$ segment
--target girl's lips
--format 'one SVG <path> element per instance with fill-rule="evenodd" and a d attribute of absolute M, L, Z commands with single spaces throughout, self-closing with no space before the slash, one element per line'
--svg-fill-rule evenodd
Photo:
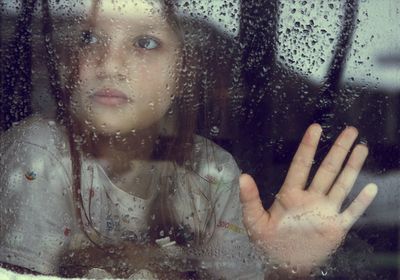
<path fill-rule="evenodd" d="M 129 99 L 128 99 L 127 95 L 120 91 L 115 89 L 101 89 L 103 90 L 96 91 L 91 97 L 92 100 L 97 103 L 108 106 L 115 106 L 122 105 L 128 103 Z"/>

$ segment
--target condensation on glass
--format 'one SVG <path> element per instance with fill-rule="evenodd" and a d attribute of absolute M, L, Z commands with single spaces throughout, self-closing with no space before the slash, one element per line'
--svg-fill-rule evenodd
<path fill-rule="evenodd" d="M 251 174 L 257 183 L 264 207 L 268 209 L 276 199 L 302 135 L 310 124 L 319 122 L 324 130 L 311 171 L 314 175 L 341 130 L 348 126 L 355 126 L 359 132 L 358 141 L 369 147 L 368 159 L 341 209 L 346 208 L 367 183 L 374 182 L 379 186 L 378 196 L 352 228 L 339 248 L 323 266 L 311 272 L 314 278 L 391 279 L 399 278 L 400 156 L 400 99 L 400 2 L 393 0 L 293 1 L 207 0 L 185 1 L 134 0 L 130 1 L 26 1 L 6 0 L 1 2 L 0 181 L 0 245 L 6 253 L 0 253 L 0 261 L 42 273 L 65 276 L 197 279 L 246 277 L 256 279 L 266 273 L 279 278 L 282 269 L 296 276 L 299 269 L 289 263 L 278 265 L 254 248 L 242 223 L 239 197 L 238 178 L 242 172 Z"/>

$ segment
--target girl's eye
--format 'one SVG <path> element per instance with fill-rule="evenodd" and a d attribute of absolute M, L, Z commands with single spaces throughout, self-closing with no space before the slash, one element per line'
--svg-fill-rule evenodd
<path fill-rule="evenodd" d="M 89 31 L 83 31 L 81 34 L 81 42 L 83 45 L 87 45 L 94 44 L 98 43 L 99 40 L 98 39 L 94 34 L 93 32 Z"/>
<path fill-rule="evenodd" d="M 142 49 L 150 50 L 158 48 L 160 45 L 160 43 L 155 39 L 151 37 L 142 37 L 138 39 L 137 39 L 135 43 L 135 46 L 139 48 L 144 48 Z"/>

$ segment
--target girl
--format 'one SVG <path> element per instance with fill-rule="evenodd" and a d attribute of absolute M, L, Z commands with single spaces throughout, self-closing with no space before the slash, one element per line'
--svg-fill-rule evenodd
<path fill-rule="evenodd" d="M 79 22 L 79 32 L 62 35 L 71 48 L 64 48 L 63 58 L 68 60 L 64 67 L 57 65 L 53 47 L 48 1 L 43 1 L 45 39 L 52 87 L 58 106 L 58 122 L 37 116 L 32 117 L 6 132 L 1 140 L 1 197 L 0 260 L 5 268 L 48 274 L 89 276 L 98 273 L 120 277 L 193 277 L 193 270 L 202 278 L 217 277 L 258 279 L 270 274 L 269 264 L 278 264 L 297 274 L 304 274 L 324 262 L 339 245 L 351 226 L 371 203 L 377 191 L 376 185 L 368 185 L 344 212 L 340 213 L 341 204 L 350 190 L 367 155 L 366 147 L 358 144 L 351 154 L 347 164 L 336 180 L 343 163 L 357 136 L 355 128 L 348 128 L 341 134 L 307 190 L 305 186 L 321 132 L 319 125 L 313 124 L 307 131 L 295 156 L 286 180 L 272 207 L 267 212 L 262 207 L 255 183 L 249 175 L 241 175 L 239 170 L 231 156 L 210 141 L 194 134 L 199 102 L 215 92 L 211 87 L 201 87 L 206 78 L 218 85 L 200 69 L 204 58 L 196 45 L 190 20 L 180 18 L 172 1 L 135 0 L 131 1 L 93 1 L 87 17 Z"/>

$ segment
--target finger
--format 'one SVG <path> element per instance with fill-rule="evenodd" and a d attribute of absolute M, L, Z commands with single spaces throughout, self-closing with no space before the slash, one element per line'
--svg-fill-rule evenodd
<path fill-rule="evenodd" d="M 311 191 L 321 193 L 327 193 L 341 169 L 344 161 L 354 142 L 358 135 L 357 129 L 353 127 L 348 127 L 341 133 L 335 142 L 328 154 L 323 161 L 316 174 L 308 190 Z"/>
<path fill-rule="evenodd" d="M 366 186 L 360 193 L 347 209 L 342 213 L 343 224 L 348 231 L 352 226 L 366 210 L 376 196 L 378 189 L 376 185 L 371 183 Z"/>
<path fill-rule="evenodd" d="M 307 130 L 294 156 L 287 175 L 284 183 L 281 190 L 284 191 L 290 190 L 291 188 L 295 188 L 304 189 L 314 158 L 315 154 L 321 134 L 322 130 L 319 124 L 312 124 Z"/>
<path fill-rule="evenodd" d="M 347 196 L 351 190 L 363 165 L 368 154 L 368 148 L 364 145 L 361 144 L 356 146 L 351 155 L 343 171 L 328 194 L 328 197 L 337 204 L 338 210 L 339 210 L 344 200 Z"/>
<path fill-rule="evenodd" d="M 258 234 L 264 226 L 265 229 L 267 223 L 269 219 L 269 213 L 264 210 L 259 194 L 256 184 L 251 176 L 246 174 L 240 175 L 240 200 L 242 205 L 243 215 L 243 221 L 246 228 L 250 234 Z"/>

